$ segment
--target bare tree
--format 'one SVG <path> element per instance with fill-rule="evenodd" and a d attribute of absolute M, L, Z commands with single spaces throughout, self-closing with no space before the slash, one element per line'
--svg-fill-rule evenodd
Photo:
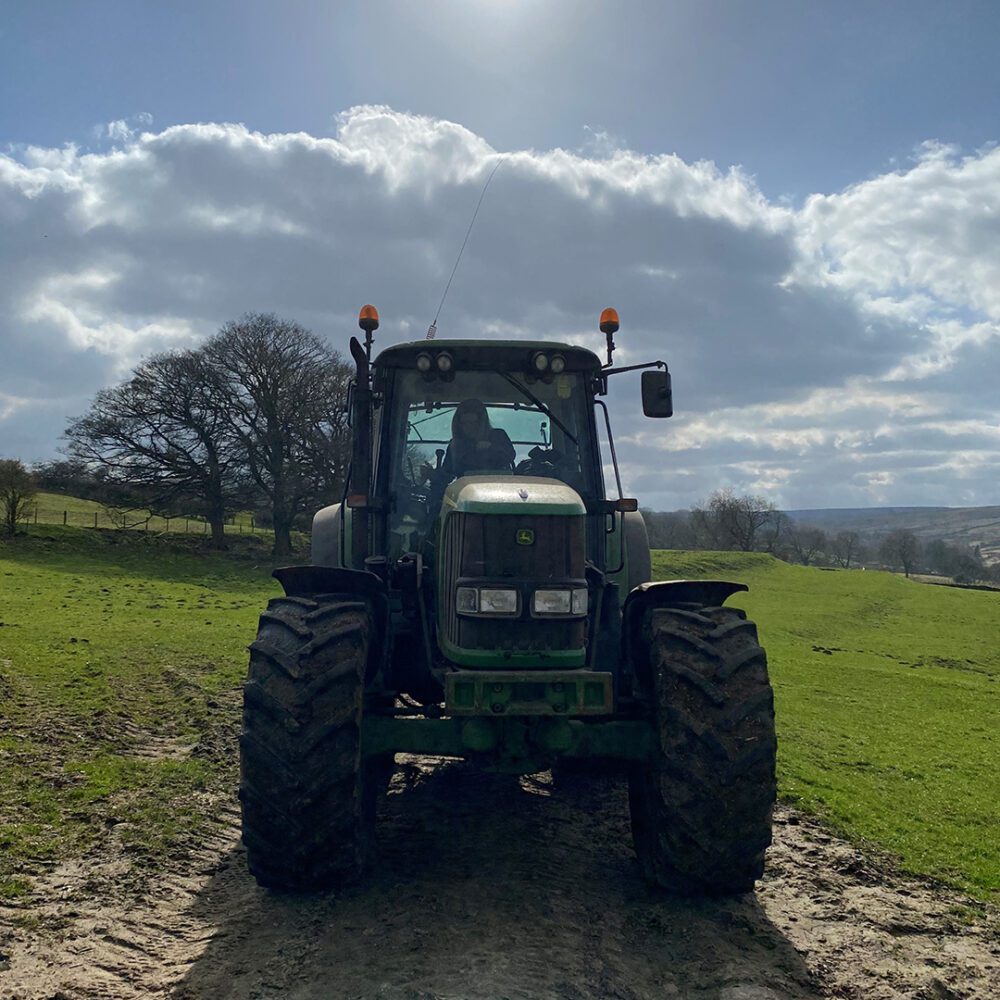
<path fill-rule="evenodd" d="M 916 565 L 920 549 L 918 540 L 911 530 L 899 529 L 891 532 L 884 538 L 880 545 L 879 552 L 882 558 L 888 565 L 902 568 L 907 578 Z"/>
<path fill-rule="evenodd" d="M 0 463 L 0 504 L 3 510 L 3 530 L 6 535 L 13 537 L 16 531 L 18 521 L 26 516 L 30 503 L 37 491 L 33 476 L 18 459 L 2 459 Z"/>
<path fill-rule="evenodd" d="M 707 548 L 734 549 L 752 551 L 756 548 L 760 529 L 773 518 L 776 512 L 774 505 L 762 497 L 749 495 L 737 495 L 731 487 L 712 493 L 704 504 L 691 508 L 692 525 Z"/>
<path fill-rule="evenodd" d="M 832 539 L 831 549 L 833 556 L 842 568 L 849 569 L 851 565 L 852 560 L 857 558 L 860 547 L 860 537 L 858 533 L 853 531 L 841 531 Z"/>
<path fill-rule="evenodd" d="M 127 383 L 99 391 L 87 415 L 73 420 L 66 432 L 71 457 L 101 471 L 101 483 L 115 495 L 108 500 L 115 508 L 145 507 L 167 513 L 185 512 L 204 516 L 209 523 L 214 547 L 225 547 L 224 525 L 226 516 L 236 508 L 240 491 L 240 469 L 214 373 L 200 351 L 156 355 L 138 366 Z"/>
<path fill-rule="evenodd" d="M 691 515 L 686 511 L 664 512 L 656 512 L 644 509 L 642 514 L 647 526 L 650 546 L 653 549 L 678 550 L 697 548 L 697 537 L 691 522 Z"/>
<path fill-rule="evenodd" d="M 261 502 L 270 508 L 275 534 L 275 556 L 290 553 L 290 530 L 297 513 L 338 496 L 345 478 L 350 449 L 344 407 L 349 371 L 338 355 L 302 327 L 267 314 L 252 314 L 225 327 L 200 350 L 158 355 L 141 364 L 126 383 L 100 391 L 87 414 L 72 421 L 66 433 L 71 461 L 82 462 L 108 496 L 99 497 L 117 508 L 147 507 L 158 512 L 202 514 L 210 524 L 214 546 L 223 547 L 226 515 Z"/>
<path fill-rule="evenodd" d="M 759 535 L 759 545 L 762 550 L 771 554 L 776 555 L 781 551 L 794 527 L 794 521 L 782 512 L 777 510 L 772 510 L 771 515 L 763 524 Z"/>
<path fill-rule="evenodd" d="M 811 564 L 817 556 L 825 551 L 828 545 L 827 535 L 819 528 L 807 526 L 797 526 L 789 534 L 787 538 L 790 549 L 799 562 L 807 566 Z"/>
<path fill-rule="evenodd" d="M 249 314 L 227 325 L 204 346 L 204 356 L 213 373 L 212 382 L 231 437 L 248 476 L 271 510 L 275 536 L 274 557 L 286 557 L 291 551 L 291 529 L 297 514 L 339 495 L 345 477 L 350 452 L 345 403 L 350 371 L 337 354 L 305 328 L 270 314 Z"/>
<path fill-rule="evenodd" d="M 99 487 L 94 471 L 85 463 L 79 460 L 67 459 L 58 459 L 43 463 L 37 463 L 31 468 L 40 489 L 49 492 L 61 493 L 75 497 L 90 499 L 96 499 Z"/>

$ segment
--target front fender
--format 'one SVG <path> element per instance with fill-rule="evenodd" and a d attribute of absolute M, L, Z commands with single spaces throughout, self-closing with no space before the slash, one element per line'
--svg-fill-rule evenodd
<path fill-rule="evenodd" d="M 390 651 L 390 611 L 386 583 L 377 575 L 368 571 L 322 566 L 302 565 L 276 568 L 271 575 L 280 582 L 288 597 L 317 597 L 321 595 L 343 595 L 366 603 L 372 616 L 373 626 L 371 631 L 372 651 L 367 672 L 369 678 L 387 662 Z"/>
<path fill-rule="evenodd" d="M 749 590 L 746 584 L 722 581 L 688 580 L 673 580 L 644 583 L 634 588 L 627 596 L 622 613 L 622 664 L 625 671 L 634 672 L 637 659 L 641 654 L 642 627 L 648 612 L 656 608 L 683 605 L 720 606 L 735 593 Z"/>
<path fill-rule="evenodd" d="M 749 590 L 746 584 L 722 581 L 688 580 L 673 580 L 641 583 L 630 591 L 625 603 L 625 614 L 631 603 L 644 608 L 662 607 L 682 603 L 700 604 L 706 606 L 720 606 L 735 593 Z"/>

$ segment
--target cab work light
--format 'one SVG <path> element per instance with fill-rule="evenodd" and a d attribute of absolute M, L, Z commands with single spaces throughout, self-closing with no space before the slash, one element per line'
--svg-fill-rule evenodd
<path fill-rule="evenodd" d="M 536 352 L 531 358 L 532 367 L 539 373 L 545 372 L 549 367 L 549 358 L 544 352 Z"/>

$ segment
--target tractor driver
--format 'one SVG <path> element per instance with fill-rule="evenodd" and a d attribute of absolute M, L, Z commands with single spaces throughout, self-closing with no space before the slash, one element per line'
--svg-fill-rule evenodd
<path fill-rule="evenodd" d="M 439 468 L 435 469 L 426 462 L 423 467 L 425 478 L 430 479 L 433 486 L 442 493 L 445 486 L 454 479 L 477 471 L 512 472 L 515 458 L 515 450 L 505 430 L 491 426 L 486 406 L 479 399 L 469 398 L 458 404 L 452 419 L 452 438 Z"/>

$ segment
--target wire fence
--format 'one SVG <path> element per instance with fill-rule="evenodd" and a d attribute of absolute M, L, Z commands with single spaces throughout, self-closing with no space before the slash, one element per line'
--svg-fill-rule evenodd
<path fill-rule="evenodd" d="M 143 510 L 121 510 L 114 508 L 75 509 L 67 507 L 31 505 L 21 519 L 22 523 L 40 525 L 56 525 L 163 533 L 202 534 L 209 535 L 211 530 L 208 522 L 202 518 L 183 516 L 166 517 L 152 514 Z M 226 519 L 224 529 L 226 534 L 250 534 L 268 536 L 274 534 L 270 529 L 256 525 L 255 516 L 248 514 L 237 514 Z"/>

